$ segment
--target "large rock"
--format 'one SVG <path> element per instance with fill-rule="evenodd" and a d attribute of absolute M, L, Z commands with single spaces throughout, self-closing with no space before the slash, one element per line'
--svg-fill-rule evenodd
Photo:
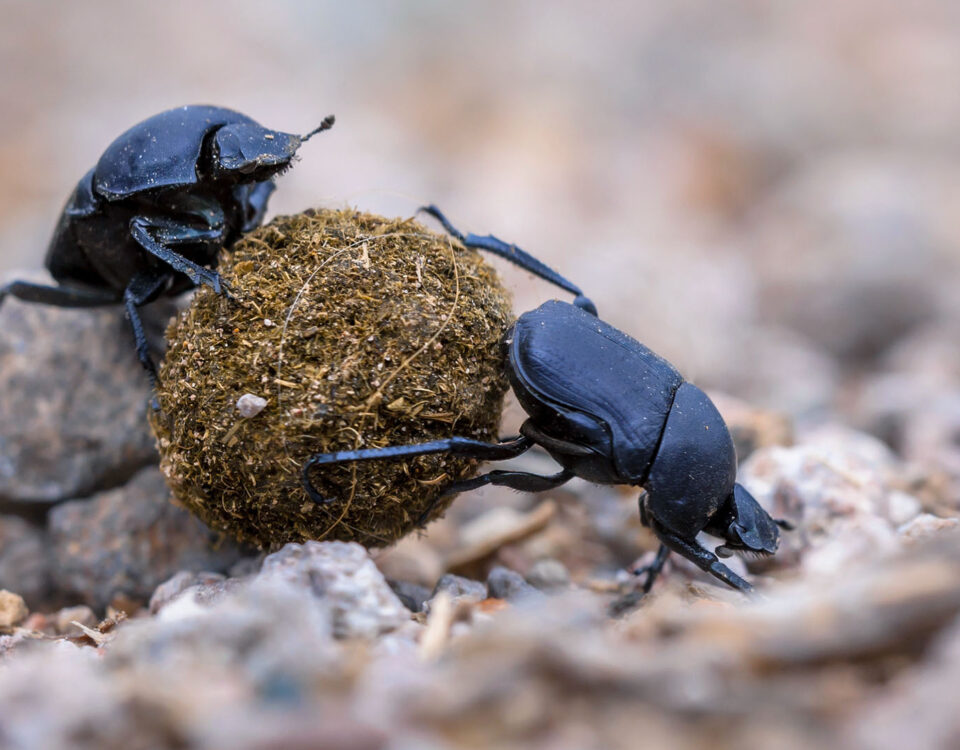
<path fill-rule="evenodd" d="M 21 595 L 31 607 L 36 608 L 46 602 L 50 593 L 51 579 L 49 544 L 44 530 L 17 517 L 0 516 L 0 589 L 8 589 Z"/>
<path fill-rule="evenodd" d="M 154 461 L 154 444 L 144 417 L 149 395 L 149 383 L 135 355 L 132 332 L 121 307 L 86 310 L 59 308 L 7 299 L 0 308 L 0 506 L 17 507 L 79 497 L 122 483 L 144 465 Z M 162 340 L 162 330 L 173 311 L 172 304 L 167 301 L 144 309 L 144 322 L 151 330 L 152 338 Z"/>
<path fill-rule="evenodd" d="M 67 502 L 54 508 L 50 514 L 49 529 L 53 547 L 55 581 L 65 596 L 101 609 L 113 601 L 140 603 L 148 601 L 155 588 L 180 570 L 219 571 L 227 569 L 241 555 L 236 545 L 221 540 L 198 520 L 169 501 L 169 492 L 158 469 L 151 467 L 142 471 L 124 487 L 105 492 L 88 499 Z"/>
<path fill-rule="evenodd" d="M 264 560 L 261 572 L 253 580 L 254 585 L 285 584 L 302 590 L 305 596 L 315 598 L 331 610 L 334 635 L 343 638 L 355 637 L 372 638 L 399 628 L 410 621 L 410 614 L 392 590 L 363 547 L 356 543 L 311 541 L 304 544 L 290 543 Z"/>

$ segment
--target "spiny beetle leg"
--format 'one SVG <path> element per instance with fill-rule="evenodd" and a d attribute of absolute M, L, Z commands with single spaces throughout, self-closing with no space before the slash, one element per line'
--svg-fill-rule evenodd
<path fill-rule="evenodd" d="M 596 316 L 597 310 L 593 302 L 583 294 L 582 290 L 552 269 L 517 246 L 503 241 L 492 235 L 481 236 L 474 234 L 465 235 L 453 226 L 437 206 L 432 204 L 418 209 L 432 216 L 439 221 L 445 230 L 468 247 L 488 251 L 503 258 L 576 296 L 573 304 Z"/>
<path fill-rule="evenodd" d="M 732 587 L 745 592 L 753 591 L 752 585 L 743 579 L 722 563 L 718 559 L 715 555 L 702 547 L 696 541 L 684 538 L 664 528 L 661 524 L 654 522 L 652 528 L 662 544 L 689 560 L 705 571 Z"/>
<path fill-rule="evenodd" d="M 528 437 L 519 436 L 493 444 L 467 438 L 457 437 L 417 444 L 319 454 L 314 455 L 304 464 L 301 474 L 301 484 L 313 501 L 326 504 L 332 500 L 322 498 L 313 486 L 309 476 L 310 469 L 315 466 L 381 459 L 394 459 L 441 453 L 451 453 L 481 460 L 505 460 L 521 455 L 534 444 Z"/>
<path fill-rule="evenodd" d="M 27 281 L 13 281 L 4 286 L 0 287 L 0 306 L 7 296 L 31 303 L 38 303 L 67 308 L 83 308 L 104 306 L 121 302 L 117 294 L 110 290 L 85 289 L 60 286 L 55 287 Z"/>

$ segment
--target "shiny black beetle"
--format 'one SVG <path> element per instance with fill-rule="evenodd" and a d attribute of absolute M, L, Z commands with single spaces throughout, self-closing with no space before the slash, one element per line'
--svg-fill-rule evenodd
<path fill-rule="evenodd" d="M 638 342 L 597 317 L 594 305 L 578 288 L 519 249 L 490 236 L 461 235 L 433 205 L 426 210 L 440 220 L 446 229 L 468 246 L 498 253 L 576 295 L 574 304 L 554 300 L 520 316 L 504 338 L 508 379 L 527 416 L 518 436 L 492 445 L 460 436 L 426 443 L 314 455 L 302 468 L 303 487 L 315 502 L 325 502 L 308 479 L 312 467 L 343 462 L 406 457 L 446 452 L 482 460 L 502 460 L 516 457 L 536 445 L 546 450 L 563 468 L 550 477 L 525 472 L 497 470 L 450 484 L 444 496 L 491 484 L 532 492 L 554 489 L 576 476 L 599 484 L 628 484 L 645 488 L 640 500 L 640 517 L 662 543 L 654 562 L 646 568 L 645 592 L 649 590 L 672 550 L 734 588 L 746 591 L 753 587 L 717 559 L 737 551 L 771 556 L 779 547 L 779 527 L 790 528 L 786 521 L 774 521 L 745 489 L 735 482 L 737 462 L 731 435 L 717 409 L 704 392 L 686 381 L 672 365 Z M 695 538 L 703 531 L 726 540 L 713 554 Z"/>
<path fill-rule="evenodd" d="M 93 169 L 82 178 L 64 208 L 47 251 L 45 263 L 58 287 L 16 280 L 0 288 L 0 305 L 7 295 L 26 301 L 66 307 L 88 307 L 124 303 L 131 322 L 139 358 L 154 382 L 156 375 L 137 308 L 163 295 L 174 296 L 195 285 L 206 284 L 220 294 L 222 283 L 215 269 L 220 251 L 260 224 L 275 186 L 271 178 L 289 166 L 300 145 L 315 134 L 333 126 L 332 115 L 304 136 L 268 130 L 250 118 L 232 110 L 210 106 L 186 106 L 162 112 L 130 128 L 109 145 Z"/>

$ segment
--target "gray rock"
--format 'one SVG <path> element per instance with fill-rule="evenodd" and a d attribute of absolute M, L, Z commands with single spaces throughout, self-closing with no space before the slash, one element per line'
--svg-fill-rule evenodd
<path fill-rule="evenodd" d="M 0 589 L 16 590 L 27 602 L 30 607 L 36 609 L 46 603 L 51 591 L 51 564 L 47 538 L 44 530 L 18 517 L 2 516 L 0 520 Z"/>
<path fill-rule="evenodd" d="M 502 566 L 495 566 L 490 572 L 487 579 L 487 587 L 491 597 L 514 601 L 543 597 L 543 593 L 531 585 L 518 573 Z"/>
<path fill-rule="evenodd" d="M 214 585 L 224 582 L 226 578 L 223 574 L 207 572 L 180 571 L 156 588 L 149 601 L 149 610 L 151 614 L 155 614 L 182 595 L 185 591 L 199 587 Z"/>
<path fill-rule="evenodd" d="M 145 418 L 149 391 L 148 381 L 136 357 L 130 327 L 120 307 L 80 310 L 28 304 L 9 299 L 0 308 L 0 506 L 20 507 L 85 496 L 122 483 L 140 468 L 155 460 L 154 443 Z M 172 302 L 164 301 L 144 309 L 144 323 L 151 329 L 152 338 L 162 340 L 162 331 L 174 310 Z"/>
<path fill-rule="evenodd" d="M 55 581 L 65 596 L 79 600 L 96 609 L 102 609 L 117 597 L 136 603 L 146 602 L 159 584 L 181 570 L 225 570 L 239 557 L 240 551 L 235 544 L 223 541 L 198 520 L 169 501 L 169 492 L 158 469 L 151 467 L 142 471 L 124 487 L 98 494 L 90 498 L 61 504 L 50 511 L 49 532 L 53 548 Z"/>
<path fill-rule="evenodd" d="M 422 611 L 427 600 L 431 598 L 431 592 L 429 588 L 411 582 L 394 580 L 388 580 L 388 584 L 393 591 L 404 605 L 412 612 L 416 613 Z"/>
<path fill-rule="evenodd" d="M 452 574 L 446 574 L 439 579 L 432 593 L 431 598 L 435 597 L 442 591 L 447 592 L 454 600 L 465 597 L 480 601 L 487 598 L 487 589 L 484 583 Z"/>
<path fill-rule="evenodd" d="M 560 590 L 569 587 L 571 582 L 569 572 L 564 564 L 558 560 L 551 558 L 545 558 L 535 562 L 531 567 L 526 577 L 527 581 L 536 588 L 545 591 Z"/>
<path fill-rule="evenodd" d="M 334 634 L 340 638 L 371 638 L 396 629 L 409 622 L 410 614 L 394 593 L 363 547 L 357 543 L 311 541 L 304 544 L 288 544 L 264 560 L 261 572 L 252 580 L 255 585 L 286 583 L 319 600 L 331 610 Z"/>

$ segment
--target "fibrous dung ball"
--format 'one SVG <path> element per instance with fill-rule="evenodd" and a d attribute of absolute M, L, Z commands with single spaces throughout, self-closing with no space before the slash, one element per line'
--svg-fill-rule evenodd
<path fill-rule="evenodd" d="M 402 460 L 379 460 L 312 468 L 310 478 L 327 503 L 313 503 L 301 485 L 301 467 L 315 453 L 426 442 L 455 435 L 496 441 L 506 381 L 500 340 L 510 323 L 510 301 L 492 269 L 473 251 L 410 220 L 391 220 L 350 210 L 319 210 L 278 219 L 248 235 L 222 257 L 220 270 L 233 298 L 200 288 L 189 308 L 169 327 L 169 349 L 160 371 L 159 408 L 151 416 L 165 474 L 177 500 L 214 528 L 265 549 L 310 539 L 353 540 L 371 546 L 385 545 L 416 528 L 418 519 L 433 506 L 429 519 L 442 513 L 451 498 L 439 496 L 449 483 L 474 474 L 476 461 L 440 454 Z"/>

